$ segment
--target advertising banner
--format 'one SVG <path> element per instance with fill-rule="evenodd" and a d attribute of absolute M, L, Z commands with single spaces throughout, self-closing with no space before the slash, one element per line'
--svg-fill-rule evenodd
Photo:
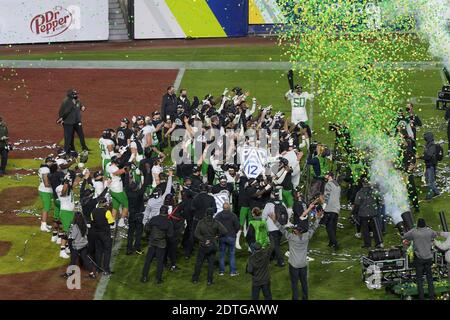
<path fill-rule="evenodd" d="M 0 44 L 44 43 L 107 40 L 109 36 L 109 28 L 108 11 L 109 9 L 108 0 L 42 0 L 38 1 L 0 0 Z"/>
<path fill-rule="evenodd" d="M 135 0 L 134 13 L 135 11 L 134 28 L 135 39 L 159 39 L 182 38 L 234 37 L 247 35 L 248 21 L 248 9 L 247 0 L 163 0 Z"/>

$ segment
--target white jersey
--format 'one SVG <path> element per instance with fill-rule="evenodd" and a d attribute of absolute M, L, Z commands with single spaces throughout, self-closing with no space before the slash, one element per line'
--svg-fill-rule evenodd
<path fill-rule="evenodd" d="M 60 158 L 56 158 L 56 160 L 55 161 L 58 166 L 61 167 L 61 165 L 66 165 L 68 164 L 67 160 Z M 68 171 L 68 169 L 65 169 L 61 170 L 62 172 L 66 174 Z"/>
<path fill-rule="evenodd" d="M 156 165 L 152 167 L 152 175 L 153 177 L 158 176 L 161 172 L 162 174 L 163 170 L 161 166 L 157 165 Z M 156 181 L 154 178 L 153 181 L 152 186 L 155 187 L 156 187 Z"/>
<path fill-rule="evenodd" d="M 158 140 L 156 133 L 156 128 L 152 125 L 147 125 L 142 128 L 143 137 L 141 143 L 143 148 L 145 148 L 147 143 L 147 135 L 150 134 L 152 135 L 152 140 L 153 146 L 157 145 L 159 143 Z"/>
<path fill-rule="evenodd" d="M 93 183 L 94 191 L 94 198 L 96 198 L 104 191 L 105 187 L 105 186 L 103 181 L 97 181 L 95 180 L 91 183 Z"/>
<path fill-rule="evenodd" d="M 39 192 L 49 193 L 53 193 L 53 191 L 51 187 L 46 187 L 44 183 L 44 175 L 46 175 L 50 173 L 50 169 L 48 167 L 44 166 L 44 167 L 39 168 L 38 173 L 40 183 L 38 189 Z"/>
<path fill-rule="evenodd" d="M 299 161 L 297 159 L 297 155 L 295 151 L 294 150 L 290 150 L 281 156 L 289 161 L 289 166 L 292 167 L 293 171 L 293 173 L 294 175 L 296 171 L 297 173 L 300 169 Z"/>
<path fill-rule="evenodd" d="M 111 155 L 109 149 L 108 151 L 108 146 L 112 146 L 114 151 L 114 143 L 112 140 L 108 139 L 100 138 L 99 140 L 99 144 L 101 152 L 101 156 L 103 160 L 111 159 Z"/>
<path fill-rule="evenodd" d="M 306 108 L 306 104 L 307 100 L 310 100 L 314 98 L 314 95 L 307 92 L 302 92 L 300 95 L 290 90 L 284 95 L 291 103 L 291 123 L 297 124 L 300 122 L 304 122 L 308 121 L 308 117 Z"/>
<path fill-rule="evenodd" d="M 66 196 L 62 196 L 61 194 L 63 187 L 63 185 L 61 185 L 56 188 L 56 192 L 60 201 L 60 209 L 65 211 L 69 211 L 73 212 L 75 208 L 75 206 L 73 198 L 73 193 L 71 192 Z"/>
<path fill-rule="evenodd" d="M 144 158 L 143 155 L 142 155 L 138 153 L 140 152 L 136 151 L 137 152 L 136 157 L 136 162 L 138 163 Z M 134 141 L 133 140 L 130 144 L 130 149 L 133 149 L 138 150 L 137 143 Z"/>
<path fill-rule="evenodd" d="M 123 184 L 121 178 L 121 176 L 117 176 L 113 174 L 113 173 L 118 171 L 119 169 L 115 164 L 109 163 L 106 167 L 106 171 L 108 172 L 111 177 L 111 181 L 110 190 L 115 193 L 119 193 L 123 192 Z"/>

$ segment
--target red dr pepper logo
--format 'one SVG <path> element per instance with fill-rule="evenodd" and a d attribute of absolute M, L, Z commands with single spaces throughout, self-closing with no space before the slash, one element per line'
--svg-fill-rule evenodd
<path fill-rule="evenodd" d="M 54 37 L 63 33 L 70 27 L 74 20 L 71 12 L 64 8 L 60 6 L 56 6 L 55 8 L 44 13 L 36 15 L 31 21 L 30 26 L 31 31 L 36 34 L 47 38 Z"/>

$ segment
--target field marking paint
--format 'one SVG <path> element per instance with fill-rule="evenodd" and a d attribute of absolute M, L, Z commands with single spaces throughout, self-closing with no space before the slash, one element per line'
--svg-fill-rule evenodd
<path fill-rule="evenodd" d="M 102 300 L 107 288 L 111 275 L 109 276 L 104 276 L 102 275 L 96 289 L 94 296 L 94 300 Z M 112 249 L 110 264 L 110 270 L 114 270 L 115 261 L 117 256 L 118 256 L 119 252 L 122 242 L 122 238 L 119 234 Z"/>
<path fill-rule="evenodd" d="M 184 68 L 180 68 L 175 81 L 174 86 L 176 91 L 178 91 L 180 87 L 182 79 L 183 79 L 186 69 Z"/>
<path fill-rule="evenodd" d="M 277 62 L 233 61 L 235 62 L 227 61 L 81 61 L 59 60 L 0 60 L 0 67 L 5 68 L 44 68 L 87 69 L 154 69 L 165 70 L 169 69 L 174 70 L 187 69 L 202 70 L 206 69 L 213 70 L 288 70 L 294 67 L 292 63 L 288 62 Z M 398 68 L 428 70 L 435 70 L 443 67 L 440 62 L 420 61 L 416 62 L 399 62 L 390 64 L 382 63 L 376 65 L 381 68 Z M 306 63 L 296 63 L 296 69 L 311 68 L 310 64 Z M 314 65 L 322 69 L 327 68 L 327 64 Z M 345 63 L 340 66 L 345 68 Z"/>

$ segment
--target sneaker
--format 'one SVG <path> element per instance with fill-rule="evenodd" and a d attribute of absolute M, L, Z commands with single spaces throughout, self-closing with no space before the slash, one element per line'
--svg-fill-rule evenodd
<path fill-rule="evenodd" d="M 134 252 L 138 255 L 142 255 L 144 252 L 141 250 L 137 250 Z"/>
<path fill-rule="evenodd" d="M 58 236 L 56 235 L 51 237 L 51 242 L 57 242 L 58 238 Z"/>
<path fill-rule="evenodd" d="M 94 272 L 90 272 L 92 273 L 89 273 L 89 278 L 94 279 L 96 279 L 96 274 Z"/>
<path fill-rule="evenodd" d="M 60 252 L 59 257 L 65 259 L 69 259 L 70 257 L 66 252 L 65 250 L 60 250 Z"/>
<path fill-rule="evenodd" d="M 56 244 L 60 245 L 62 240 L 61 237 L 58 236 L 57 241 L 56 239 Z"/>
<path fill-rule="evenodd" d="M 207 286 L 210 286 L 214 283 L 212 281 L 208 281 L 207 284 Z"/>
<path fill-rule="evenodd" d="M 101 274 L 104 276 L 110 276 L 111 274 L 111 272 L 107 271 L 105 271 Z"/>
<path fill-rule="evenodd" d="M 118 223 L 118 227 L 121 227 L 122 228 L 126 226 L 124 218 L 120 218 Z"/>
<path fill-rule="evenodd" d="M 148 277 L 144 276 L 142 276 L 140 281 L 142 282 L 140 283 L 144 283 L 148 282 Z"/>
<path fill-rule="evenodd" d="M 219 276 L 224 276 L 224 272 L 222 270 L 220 273 L 219 271 Z"/>
<path fill-rule="evenodd" d="M 70 251 L 71 252 L 69 247 L 66 247 L 65 250 L 66 254 L 70 255 Z"/>
<path fill-rule="evenodd" d="M 173 271 L 179 271 L 180 269 L 178 266 L 174 265 L 170 267 L 170 270 Z"/>
<path fill-rule="evenodd" d="M 288 251 L 286 251 L 285 256 L 289 258 L 290 254 L 290 252 Z"/>
<path fill-rule="evenodd" d="M 308 262 L 312 261 L 316 260 L 315 259 L 308 256 L 307 255 L 307 260 Z"/>
<path fill-rule="evenodd" d="M 42 232 L 51 232 L 51 227 L 46 224 L 41 224 L 40 229 Z"/>
<path fill-rule="evenodd" d="M 239 273 L 237 272 L 233 272 L 235 273 L 231 273 L 230 276 L 232 277 L 239 276 Z"/>
<path fill-rule="evenodd" d="M 356 238 L 361 239 L 362 235 L 361 237 L 361 233 L 356 233 L 355 236 Z"/>
<path fill-rule="evenodd" d="M 381 243 L 377 245 L 376 248 L 381 248 L 379 249 L 384 248 L 384 244 L 382 243 Z"/>

